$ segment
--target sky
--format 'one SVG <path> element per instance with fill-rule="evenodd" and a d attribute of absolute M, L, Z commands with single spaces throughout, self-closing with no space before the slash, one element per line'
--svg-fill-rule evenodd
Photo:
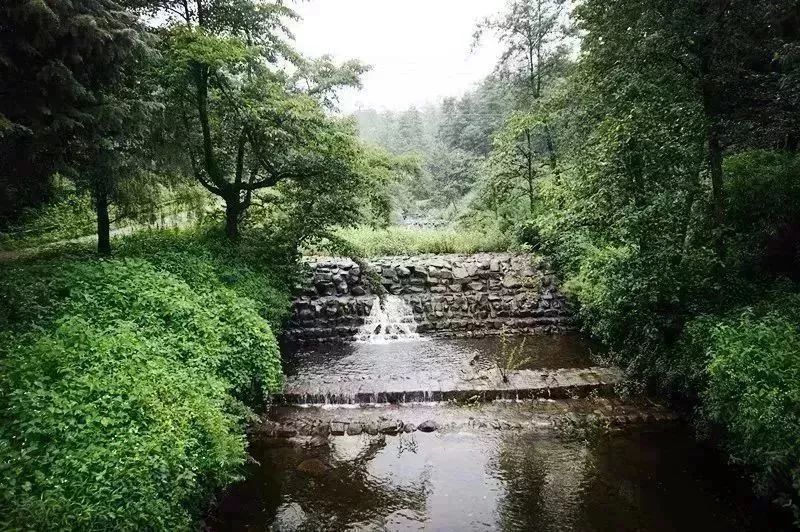
<path fill-rule="evenodd" d="M 317 57 L 328 54 L 339 60 L 359 59 L 373 68 L 363 79 L 363 90 L 347 90 L 341 94 L 340 110 L 346 113 L 361 108 L 395 111 L 437 102 L 447 96 L 459 96 L 492 71 L 499 54 L 499 45 L 490 38 L 475 51 L 471 51 L 473 31 L 478 20 L 499 12 L 505 0 L 308 0 L 294 3 L 293 7 L 304 19 L 293 25 L 298 50 L 306 56 Z"/>

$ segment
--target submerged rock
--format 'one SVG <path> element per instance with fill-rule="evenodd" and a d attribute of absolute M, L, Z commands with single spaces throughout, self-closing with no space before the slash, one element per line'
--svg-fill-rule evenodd
<path fill-rule="evenodd" d="M 331 469 L 329 465 L 318 459 L 313 458 L 302 461 L 297 467 L 297 470 L 303 473 L 309 474 L 313 476 L 319 476 L 324 474 Z"/>

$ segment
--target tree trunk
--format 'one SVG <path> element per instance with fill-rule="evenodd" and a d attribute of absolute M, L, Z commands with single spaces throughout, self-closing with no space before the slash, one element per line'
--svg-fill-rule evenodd
<path fill-rule="evenodd" d="M 535 210 L 534 206 L 535 202 L 534 183 L 533 152 L 532 138 L 529 129 L 525 133 L 527 142 L 528 150 L 526 157 L 527 168 L 526 171 L 526 177 L 528 188 L 529 204 L 530 214 L 533 215 Z"/>
<path fill-rule="evenodd" d="M 108 196 L 104 189 L 98 188 L 95 192 L 95 202 L 97 217 L 97 227 L 98 245 L 97 250 L 100 255 L 111 255 L 109 204 Z"/>
<path fill-rule="evenodd" d="M 229 239 L 234 240 L 238 238 L 239 234 L 239 216 L 240 212 L 238 200 L 234 199 L 228 199 L 226 202 L 226 235 Z"/>
<path fill-rule="evenodd" d="M 718 259 L 723 260 L 725 253 L 724 231 L 726 218 L 724 201 L 723 180 L 723 171 L 722 167 L 723 155 L 716 124 L 709 124 L 707 136 L 709 162 L 712 190 L 712 199 L 716 229 L 715 240 L 715 247 Z"/>
<path fill-rule="evenodd" d="M 724 259 L 725 252 L 724 231 L 726 217 L 725 213 L 723 183 L 723 153 L 720 141 L 719 122 L 718 118 L 720 105 L 718 88 L 712 76 L 711 59 L 711 52 L 707 49 L 702 53 L 700 64 L 703 109 L 706 121 L 706 139 L 708 154 L 709 173 L 711 178 L 713 211 L 715 226 L 714 244 L 717 257 L 720 262 Z"/>

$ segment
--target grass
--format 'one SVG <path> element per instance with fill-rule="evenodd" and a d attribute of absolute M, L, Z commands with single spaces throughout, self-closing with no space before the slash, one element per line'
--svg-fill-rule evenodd
<path fill-rule="evenodd" d="M 349 253 L 364 257 L 391 255 L 434 254 L 452 253 L 457 254 L 469 254 L 481 252 L 500 252 L 515 249 L 516 245 L 513 238 L 495 231 L 459 230 L 451 228 L 431 229 L 417 229 L 398 227 L 392 227 L 385 229 L 373 229 L 366 226 L 352 229 L 343 229 L 336 232 L 336 237 L 342 239 L 342 243 L 335 244 L 327 242 L 305 251 L 312 255 L 334 255 L 342 253 L 342 247 L 347 247 Z"/>

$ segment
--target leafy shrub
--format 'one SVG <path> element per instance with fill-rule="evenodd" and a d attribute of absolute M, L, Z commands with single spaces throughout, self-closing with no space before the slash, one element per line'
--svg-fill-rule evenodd
<path fill-rule="evenodd" d="M 731 226 L 731 262 L 737 273 L 751 279 L 766 275 L 788 276 L 800 281 L 800 157 L 788 153 L 760 150 L 741 153 L 727 158 L 725 163 L 727 208 Z"/>
<path fill-rule="evenodd" d="M 119 241 L 117 255 L 143 258 L 160 269 L 178 277 L 194 289 L 207 293 L 224 288 L 231 289 L 241 297 L 252 301 L 260 315 L 266 319 L 274 329 L 279 329 L 290 310 L 289 289 L 297 272 L 292 260 L 282 255 L 274 256 L 274 250 L 281 246 L 272 246 L 270 241 L 264 239 L 261 233 L 254 235 L 244 234 L 239 244 L 233 245 L 216 229 L 201 227 L 196 229 L 182 230 L 143 231 Z"/>
<path fill-rule="evenodd" d="M 188 529 L 208 494 L 234 480 L 246 454 L 242 425 L 247 410 L 239 400 L 252 400 L 279 385 L 281 374 L 277 344 L 268 324 L 259 316 L 254 305 L 224 287 L 206 291 L 194 289 L 180 279 L 139 259 L 84 262 L 60 261 L 4 267 L 0 296 L 0 432 L 0 526 L 11 528 L 104 530 L 113 529 Z"/>
<path fill-rule="evenodd" d="M 793 505 L 797 518 L 800 499 L 800 366 L 800 294 L 788 292 L 788 288 L 777 289 L 755 305 L 733 311 L 725 315 L 702 315 L 688 322 L 677 345 L 655 357 L 656 371 L 664 391 L 696 406 L 697 420 L 703 430 L 719 433 L 733 460 L 751 470 L 758 489 L 764 495 L 782 494 L 783 501 Z"/>

